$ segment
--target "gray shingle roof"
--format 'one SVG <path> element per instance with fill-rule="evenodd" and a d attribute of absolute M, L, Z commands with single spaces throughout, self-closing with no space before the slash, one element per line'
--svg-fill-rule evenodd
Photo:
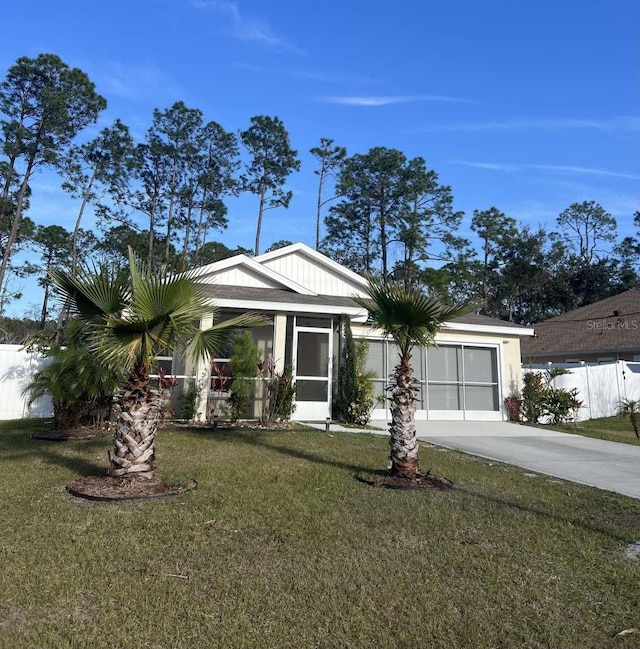
<path fill-rule="evenodd" d="M 210 284 L 207 288 L 208 293 L 214 300 L 227 299 L 243 301 L 247 303 L 247 308 L 251 308 L 251 302 L 273 302 L 285 306 L 289 304 L 322 305 L 335 307 L 335 313 L 341 313 L 343 308 L 361 308 L 351 297 L 320 295 L 303 295 L 284 289 L 232 286 L 234 285 Z M 468 324 L 490 326 L 498 326 L 516 329 L 525 329 L 522 326 L 486 316 L 470 313 L 457 318 L 452 321 L 462 324 Z"/>
<path fill-rule="evenodd" d="M 523 356 L 534 356 L 596 351 L 618 351 L 640 349 L 640 290 L 631 290 L 555 317 L 535 325 L 536 338 L 523 339 L 521 343 Z"/>

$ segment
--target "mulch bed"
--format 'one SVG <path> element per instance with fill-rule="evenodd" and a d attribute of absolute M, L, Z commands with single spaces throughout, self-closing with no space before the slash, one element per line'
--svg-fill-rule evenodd
<path fill-rule="evenodd" d="M 140 500 L 144 499 L 170 497 L 183 494 L 197 487 L 197 483 L 194 479 L 186 483 L 169 483 L 159 476 L 149 479 L 137 477 L 119 478 L 105 476 L 103 477 L 89 477 L 83 478 L 67 485 L 67 489 L 72 495 L 92 500 L 107 501 Z"/>
<path fill-rule="evenodd" d="M 375 487 L 380 487 L 392 489 L 449 489 L 453 488 L 454 484 L 451 480 L 443 477 L 430 474 L 419 474 L 414 478 L 408 478 L 400 476 L 392 476 L 387 474 L 373 478 L 369 478 L 362 476 L 358 476 L 359 480 Z"/>

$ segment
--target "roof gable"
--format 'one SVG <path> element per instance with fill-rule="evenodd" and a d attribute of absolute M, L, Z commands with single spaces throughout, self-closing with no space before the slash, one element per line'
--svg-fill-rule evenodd
<path fill-rule="evenodd" d="M 250 257 L 241 254 L 193 270 L 194 276 L 204 283 L 216 283 L 257 288 L 274 288 L 287 289 L 303 295 L 313 295 L 313 292 L 295 281 L 274 271 L 269 268 L 258 263 Z"/>
<path fill-rule="evenodd" d="M 297 243 L 256 257 L 255 261 L 264 267 L 272 270 L 283 276 L 293 279 L 315 293 L 329 295 L 350 297 L 354 295 L 367 296 L 364 290 L 368 282 L 361 276 L 302 243 Z"/>

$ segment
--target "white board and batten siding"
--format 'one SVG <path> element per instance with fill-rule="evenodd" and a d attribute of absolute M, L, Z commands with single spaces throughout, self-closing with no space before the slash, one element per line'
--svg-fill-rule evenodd
<path fill-rule="evenodd" d="M 282 286 L 274 280 L 254 272 L 244 266 L 240 265 L 216 272 L 214 276 L 215 284 L 245 287 L 266 288 L 279 288 Z"/>
<path fill-rule="evenodd" d="M 37 400 L 31 407 L 27 407 L 27 400 L 23 393 L 35 372 L 47 363 L 47 359 L 37 354 L 27 352 L 22 345 L 15 345 L 1 344 L 0 349 L 0 420 L 8 420 L 26 417 L 48 417 L 53 415 L 50 399 L 47 397 Z"/>
<path fill-rule="evenodd" d="M 264 266 L 292 280 L 317 294 L 346 297 L 351 297 L 355 295 L 364 296 L 363 288 L 361 284 L 355 281 L 351 281 L 346 275 L 299 252 L 292 253 L 259 262 Z"/>

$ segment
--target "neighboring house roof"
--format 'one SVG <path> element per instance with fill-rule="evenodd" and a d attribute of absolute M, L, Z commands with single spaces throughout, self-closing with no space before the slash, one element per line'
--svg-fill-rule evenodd
<path fill-rule="evenodd" d="M 633 289 L 620 294 L 574 310 L 535 325 L 536 337 L 522 341 L 522 357 L 553 356 L 564 356 L 580 352 L 584 353 L 630 351 L 640 348 L 640 290 Z"/>

